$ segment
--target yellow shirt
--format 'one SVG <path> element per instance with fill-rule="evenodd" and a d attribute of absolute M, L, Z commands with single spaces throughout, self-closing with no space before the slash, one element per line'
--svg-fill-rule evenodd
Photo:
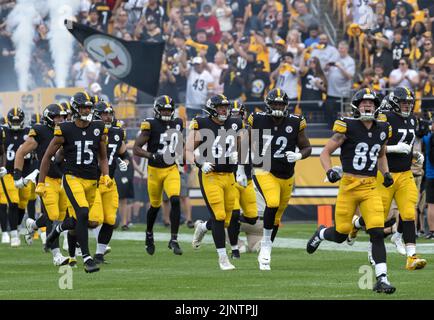
<path fill-rule="evenodd" d="M 256 44 L 256 40 L 254 36 L 253 36 L 251 37 L 250 38 L 250 45 L 248 50 L 253 52 L 256 53 L 257 60 L 259 61 L 263 61 L 264 65 L 264 71 L 266 72 L 270 72 L 269 53 L 268 48 L 257 43 Z"/>
<path fill-rule="evenodd" d="M 130 118 L 135 118 L 136 116 L 137 89 L 124 83 L 121 83 L 116 85 L 114 89 L 114 93 L 115 101 L 117 101 L 117 106 L 114 107 L 117 118 L 121 119 Z"/>

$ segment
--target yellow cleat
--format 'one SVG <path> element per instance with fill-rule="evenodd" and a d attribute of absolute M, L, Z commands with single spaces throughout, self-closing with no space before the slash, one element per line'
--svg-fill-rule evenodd
<path fill-rule="evenodd" d="M 424 259 L 423 259 L 416 255 L 414 255 L 410 257 L 407 257 L 406 269 L 409 270 L 415 270 L 424 268 L 427 263 L 428 262 Z"/>

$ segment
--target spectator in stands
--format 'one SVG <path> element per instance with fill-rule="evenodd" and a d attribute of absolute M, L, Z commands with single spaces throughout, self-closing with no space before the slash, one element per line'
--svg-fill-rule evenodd
<path fill-rule="evenodd" d="M 100 31 L 103 31 L 103 28 L 99 20 L 99 16 L 98 12 L 94 7 L 89 13 L 87 20 L 85 24 L 90 27 Z"/>
<path fill-rule="evenodd" d="M 228 67 L 222 71 L 219 83 L 223 84 L 224 94 L 228 99 L 233 100 L 239 100 L 243 92 L 244 80 L 241 74 L 242 70 L 238 68 L 237 63 L 237 56 L 234 51 L 228 58 Z"/>
<path fill-rule="evenodd" d="M 290 104 L 290 108 L 295 107 L 298 99 L 298 90 L 299 72 L 298 68 L 294 64 L 294 55 L 290 52 L 288 52 L 283 55 L 283 59 L 281 63 L 277 69 L 271 73 L 270 77 L 270 81 L 275 83 L 275 88 L 279 88 L 285 91 L 289 98 Z M 290 111 L 294 112 L 294 109 Z"/>
<path fill-rule="evenodd" d="M 123 8 L 128 14 L 128 20 L 134 25 L 136 25 L 139 21 L 142 15 L 143 10 L 147 0 L 126 0 L 124 5 Z"/>
<path fill-rule="evenodd" d="M 304 1 L 299 1 L 295 2 L 295 7 L 296 11 L 299 15 L 291 17 L 293 23 L 290 27 L 298 29 L 301 33 L 301 36 L 303 40 L 303 41 L 309 37 L 308 31 L 310 26 L 317 23 L 317 19 L 310 13 L 306 4 Z"/>
<path fill-rule="evenodd" d="M 232 22 L 232 9 L 227 5 L 226 4 L 224 0 L 216 0 L 215 5 L 215 6 L 212 10 L 212 14 L 216 17 L 219 23 L 220 28 L 221 32 L 231 31 L 233 27 Z"/>
<path fill-rule="evenodd" d="M 427 65 L 428 65 L 429 60 L 433 57 L 434 57 L 434 50 L 433 41 L 432 39 L 428 39 L 424 41 L 422 47 L 418 50 L 420 50 L 420 57 L 417 62 L 417 68 L 419 69 Z"/>
<path fill-rule="evenodd" d="M 339 53 L 336 60 L 327 63 L 324 69 L 327 79 L 327 93 L 326 110 L 325 110 L 327 122 L 330 128 L 337 117 L 337 112 L 339 112 L 340 103 L 350 97 L 352 84 L 352 80 L 355 74 L 355 63 L 353 58 L 348 55 L 348 43 L 344 41 L 340 41 L 338 48 Z"/>
<path fill-rule="evenodd" d="M 136 116 L 136 111 L 137 93 L 138 95 L 137 89 L 125 83 L 121 82 L 115 86 L 114 91 L 114 101 L 116 106 L 114 107 L 116 115 L 119 119 L 125 120 L 127 127 L 133 118 L 134 120 Z"/>
<path fill-rule="evenodd" d="M 307 62 L 307 66 L 304 58 L 301 59 L 300 68 L 301 86 L 300 107 L 303 113 L 308 119 L 312 118 L 311 112 L 316 112 L 320 111 L 323 104 L 323 94 L 326 94 L 327 90 L 327 80 L 325 75 L 320 65 L 319 59 L 316 57 L 311 57 Z"/>
<path fill-rule="evenodd" d="M 142 24 L 139 23 L 138 27 L 136 29 L 136 38 L 139 40 L 147 42 L 161 42 L 163 41 L 163 37 L 161 29 L 158 27 L 157 22 L 154 17 L 153 15 L 149 15 L 146 19 L 145 26 L 145 30 L 143 30 Z"/>
<path fill-rule="evenodd" d="M 434 73 L 430 66 L 426 65 L 420 69 L 419 74 L 420 80 L 419 87 L 422 93 L 421 110 L 424 112 L 429 111 L 434 112 Z"/>
<path fill-rule="evenodd" d="M 253 104 L 246 104 L 247 111 L 250 113 L 254 111 L 265 111 L 265 107 L 264 102 L 265 93 L 268 89 L 270 84 L 270 77 L 269 72 L 264 71 L 264 65 L 262 61 L 257 61 L 254 67 L 253 72 L 248 75 L 245 87 L 246 93 L 247 101 Z"/>
<path fill-rule="evenodd" d="M 298 30 L 294 29 L 290 31 L 289 31 L 287 36 L 287 40 L 286 42 L 287 44 L 286 49 L 287 47 L 287 52 L 291 52 L 293 54 L 294 58 L 294 64 L 297 66 L 301 65 L 300 64 L 301 56 L 305 47 L 305 46 L 301 41 L 301 34 Z"/>
<path fill-rule="evenodd" d="M 210 43 L 216 44 L 220 41 L 221 37 L 221 33 L 219 21 L 217 19 L 212 13 L 212 3 L 209 1 L 204 1 L 201 6 L 201 11 L 200 15 L 201 15 L 196 24 L 196 30 L 202 29 L 205 30 L 207 37 L 207 41 L 212 42 Z"/>
<path fill-rule="evenodd" d="M 149 16 L 153 16 L 157 24 L 157 26 L 163 30 L 165 29 L 164 24 L 167 22 L 168 18 L 165 11 L 163 7 L 159 5 L 159 1 L 157 0 L 148 0 L 148 2 L 145 8 L 143 10 L 142 15 L 146 20 Z"/>
<path fill-rule="evenodd" d="M 129 22 L 128 18 L 128 14 L 125 10 L 121 9 L 119 9 L 116 14 L 113 26 L 112 36 L 113 34 L 115 37 L 122 38 L 124 33 L 134 34 L 134 26 Z"/>
<path fill-rule="evenodd" d="M 105 94 L 103 92 L 101 87 L 98 82 L 95 82 L 91 84 L 89 90 L 92 95 L 96 95 L 100 97 L 103 101 L 110 102 L 110 101 L 109 97 Z"/>
<path fill-rule="evenodd" d="M 212 76 L 214 80 L 214 84 L 213 85 L 215 94 L 223 94 L 224 88 L 224 84 L 220 82 L 220 78 L 223 71 L 224 70 L 228 68 L 228 65 L 225 63 L 226 59 L 225 55 L 222 51 L 218 51 L 215 56 L 214 61 L 213 63 L 209 62 L 207 65 L 208 70 Z"/>
<path fill-rule="evenodd" d="M 313 57 L 317 57 L 321 63 L 321 67 L 324 71 L 326 66 L 326 65 L 331 62 L 336 62 L 339 58 L 339 53 L 337 49 L 333 46 L 329 44 L 329 39 L 327 35 L 328 34 L 322 33 L 319 37 L 319 41 L 318 45 L 313 46 L 313 49 L 311 55 Z"/>
<path fill-rule="evenodd" d="M 77 87 L 88 88 L 91 83 L 95 82 L 99 75 L 99 68 L 96 63 L 95 63 L 90 59 L 85 51 L 79 51 L 79 61 L 75 63 L 72 67 L 71 75 L 74 82 L 74 86 Z"/>
<path fill-rule="evenodd" d="M 313 45 L 317 43 L 319 43 L 319 34 L 320 32 L 319 27 L 317 24 L 313 24 L 309 26 L 308 31 L 309 36 L 304 42 L 305 47 L 308 47 Z"/>
<path fill-rule="evenodd" d="M 196 45 L 196 50 L 198 55 L 203 56 L 205 56 L 206 60 L 209 61 L 213 61 L 215 55 L 217 51 L 217 48 L 215 44 L 207 40 L 207 34 L 206 30 L 202 29 L 200 29 L 196 31 L 196 41 L 198 45 Z"/>
<path fill-rule="evenodd" d="M 419 83 L 419 78 L 418 73 L 414 70 L 409 68 L 409 62 L 408 58 L 401 58 L 399 61 L 399 67 L 391 72 L 389 77 L 390 85 L 393 88 L 397 87 L 402 86 L 408 87 L 414 89 Z"/>
<path fill-rule="evenodd" d="M 175 103 L 179 103 L 178 92 L 176 84 L 176 78 L 173 72 L 174 64 L 175 62 L 173 56 L 164 55 L 163 58 L 160 74 L 159 91 L 158 96 L 165 94 L 171 96 Z"/>
<path fill-rule="evenodd" d="M 402 33 L 400 29 L 395 29 L 394 32 L 394 39 L 391 45 L 391 50 L 393 54 L 393 66 L 395 69 L 398 68 L 400 59 L 404 57 L 409 55 L 410 51 L 408 42 L 406 42 L 403 38 Z"/>

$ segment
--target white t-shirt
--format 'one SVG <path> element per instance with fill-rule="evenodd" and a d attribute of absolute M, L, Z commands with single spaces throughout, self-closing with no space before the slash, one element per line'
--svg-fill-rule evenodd
<path fill-rule="evenodd" d="M 287 70 L 283 71 L 284 72 L 279 72 L 278 77 L 276 83 L 276 88 L 279 88 L 285 91 L 290 99 L 294 99 L 298 97 L 297 86 L 298 88 L 298 70 L 295 66 L 296 71 L 295 74 Z"/>
<path fill-rule="evenodd" d="M 389 78 L 391 83 L 392 82 L 400 79 L 403 75 L 402 71 L 398 68 L 399 69 L 395 69 L 391 72 Z M 394 88 L 396 87 L 403 86 L 411 88 L 412 86 L 409 80 L 405 79 L 403 79 L 403 80 L 394 86 Z M 418 76 L 418 73 L 414 70 L 409 68 L 405 74 L 406 75 L 411 79 L 413 80 L 414 78 Z"/>
<path fill-rule="evenodd" d="M 201 74 L 198 73 L 192 68 L 188 77 L 187 83 L 186 98 L 186 104 L 187 108 L 197 109 L 201 109 L 206 102 L 208 95 L 209 87 L 213 85 L 214 80 L 213 76 L 205 69 Z"/>
<path fill-rule="evenodd" d="M 231 15 L 227 16 L 226 16 L 224 8 L 217 7 L 215 10 L 215 14 L 219 23 L 221 32 L 231 31 L 232 29 L 232 24 Z"/>
<path fill-rule="evenodd" d="M 99 73 L 98 66 L 94 62 L 89 59 L 84 63 L 78 62 L 73 65 L 73 69 L 75 73 L 74 84 L 76 87 L 80 87 L 87 88 L 98 78 L 98 71 Z"/>
<path fill-rule="evenodd" d="M 214 80 L 214 93 L 217 94 L 223 94 L 224 88 L 224 83 L 221 84 L 219 83 L 221 74 L 223 70 L 223 69 L 227 68 L 227 65 L 219 66 L 217 64 L 213 63 L 208 63 L 209 69 L 210 67 L 211 74 Z"/>
<path fill-rule="evenodd" d="M 326 74 L 328 86 L 327 87 L 327 95 L 334 97 L 349 97 L 350 95 L 352 84 L 352 79 L 347 79 L 343 74 L 339 68 L 335 66 L 331 66 L 329 70 Z M 347 55 L 347 56 L 343 58 L 339 56 L 336 62 L 340 64 L 346 72 L 353 76 L 354 76 L 355 72 L 355 61 L 351 56 Z"/>
<path fill-rule="evenodd" d="M 353 21 L 358 24 L 360 24 L 359 22 L 363 17 L 366 13 L 368 9 L 367 8 L 371 9 L 369 5 L 371 1 L 369 0 L 352 0 L 352 5 L 351 10 L 353 18 Z"/>

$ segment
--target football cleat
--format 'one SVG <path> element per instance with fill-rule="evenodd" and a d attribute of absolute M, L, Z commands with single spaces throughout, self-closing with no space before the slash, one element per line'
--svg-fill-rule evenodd
<path fill-rule="evenodd" d="M 106 249 L 105 250 L 104 255 L 106 255 L 110 253 L 111 251 L 111 247 L 107 245 Z"/>
<path fill-rule="evenodd" d="M 207 231 L 208 230 L 202 230 L 201 224 L 204 222 L 201 220 L 196 220 L 194 224 L 195 229 L 193 237 L 192 245 L 195 250 L 199 249 L 201 245 L 201 243 Z"/>
<path fill-rule="evenodd" d="M 392 234 L 391 241 L 395 246 L 399 254 L 403 255 L 404 256 L 406 255 L 406 251 L 405 246 L 402 241 L 402 234 L 396 232 Z"/>
<path fill-rule="evenodd" d="M 346 240 L 348 245 L 352 246 L 355 242 L 359 229 L 355 227 L 355 222 L 358 218 L 358 216 L 353 216 L 352 223 L 353 226 L 351 231 Z"/>
<path fill-rule="evenodd" d="M 408 270 L 414 270 L 423 269 L 427 263 L 428 262 L 424 259 L 423 259 L 416 255 L 414 255 L 410 257 L 407 257 L 406 268 Z"/>
<path fill-rule="evenodd" d="M 235 268 L 235 266 L 231 264 L 229 260 L 227 255 L 220 257 L 219 258 L 219 263 L 220 269 L 225 271 L 228 270 L 234 270 Z"/>
<path fill-rule="evenodd" d="M 68 259 L 68 263 L 71 268 L 75 268 L 77 265 L 77 260 L 75 258 L 71 258 L 71 257 Z"/>
<path fill-rule="evenodd" d="M 261 242 L 261 246 L 260 251 L 258 256 L 259 268 L 261 270 L 271 270 L 270 264 L 271 262 L 271 254 L 272 246 L 271 242 L 268 244 L 263 243 L 265 242 Z"/>
<path fill-rule="evenodd" d="M 25 222 L 26 230 L 27 228 L 27 233 L 24 237 L 27 244 L 30 245 L 33 243 L 33 235 L 35 234 L 35 230 L 33 228 L 33 224 L 35 221 L 34 219 L 28 218 L 27 218 Z"/>
<path fill-rule="evenodd" d="M 91 273 L 99 271 L 100 269 L 93 259 L 91 258 L 84 262 L 85 272 L 87 273 Z"/>
<path fill-rule="evenodd" d="M 21 244 L 20 238 L 18 237 L 11 237 L 10 242 L 11 247 L 19 247 Z"/>
<path fill-rule="evenodd" d="M 4 231 L 2 234 L 2 236 L 1 243 L 4 244 L 9 244 L 10 242 L 10 237 L 8 233 L 9 232 Z"/>
<path fill-rule="evenodd" d="M 327 228 L 323 225 L 320 225 L 317 230 L 308 242 L 307 245 L 306 249 L 309 254 L 311 254 L 315 252 L 319 246 L 322 241 L 319 236 L 320 231 L 325 228 Z"/>
<path fill-rule="evenodd" d="M 233 259 L 238 259 L 242 258 L 240 256 L 240 250 L 236 249 L 237 250 L 232 250 L 231 257 Z"/>
<path fill-rule="evenodd" d="M 33 244 L 33 235 L 31 234 L 25 234 L 24 237 L 26 244 L 30 246 L 31 245 Z"/>
<path fill-rule="evenodd" d="M 179 245 L 178 241 L 176 240 L 170 240 L 168 246 L 169 249 L 173 250 L 173 253 L 176 255 L 182 255 L 183 252 Z"/>
<path fill-rule="evenodd" d="M 56 266 L 60 266 L 67 265 L 69 263 L 69 259 L 68 257 L 64 257 L 63 255 L 59 253 L 53 257 L 53 265 Z"/>
<path fill-rule="evenodd" d="M 108 264 L 108 262 L 104 259 L 104 255 L 102 254 L 95 254 L 94 256 L 94 260 L 96 264 Z"/>
<path fill-rule="evenodd" d="M 153 255 L 155 251 L 155 247 L 154 242 L 153 233 L 150 233 L 146 232 L 146 239 L 145 244 L 146 246 L 146 250 L 149 255 Z"/>
<path fill-rule="evenodd" d="M 389 282 L 382 277 L 380 277 L 372 290 L 378 293 L 381 293 L 392 294 L 395 292 L 396 288 L 392 286 Z"/>

